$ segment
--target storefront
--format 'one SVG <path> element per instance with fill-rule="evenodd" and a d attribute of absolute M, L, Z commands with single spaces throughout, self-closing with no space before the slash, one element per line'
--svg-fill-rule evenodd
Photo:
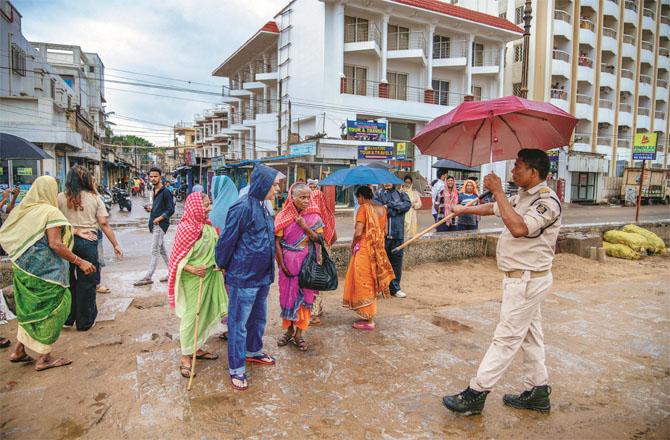
<path fill-rule="evenodd" d="M 0 160 L 0 190 L 4 190 L 8 188 L 19 187 L 21 191 L 18 200 L 20 201 L 23 196 L 30 188 L 35 179 L 41 175 L 41 160 L 29 159 L 14 159 L 12 160 Z"/>

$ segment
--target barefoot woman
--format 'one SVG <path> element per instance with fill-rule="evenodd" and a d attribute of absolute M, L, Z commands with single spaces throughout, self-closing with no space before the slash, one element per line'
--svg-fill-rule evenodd
<path fill-rule="evenodd" d="M 12 211 L 0 231 L 0 244 L 7 252 L 12 262 L 14 292 L 18 324 L 17 338 L 19 342 L 10 357 L 11 362 L 28 362 L 33 360 L 24 349 L 29 349 L 39 354 L 35 367 L 37 371 L 71 364 L 69 359 L 51 357 L 52 346 L 57 340 L 70 311 L 71 295 L 69 288 L 69 263 L 76 265 L 87 275 L 95 272 L 95 266 L 72 253 L 72 228 L 57 206 L 58 187 L 55 178 L 48 176 L 43 176 L 36 179 L 18 207 Z"/>

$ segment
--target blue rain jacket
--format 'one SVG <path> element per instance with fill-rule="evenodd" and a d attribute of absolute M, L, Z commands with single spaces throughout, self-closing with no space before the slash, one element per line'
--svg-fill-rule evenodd
<path fill-rule="evenodd" d="M 386 238 L 391 239 L 404 240 L 404 220 L 405 214 L 411 207 L 411 203 L 407 194 L 399 191 L 395 188 L 388 190 L 382 188 L 374 197 L 374 201 L 386 207 L 387 211 L 387 231 Z"/>
<path fill-rule="evenodd" d="M 246 288 L 266 286 L 274 282 L 274 219 L 266 207 L 264 199 L 274 182 L 278 171 L 258 163 L 253 169 L 250 181 L 250 189 L 248 194 L 238 199 L 230 208 L 227 215 L 224 228 L 217 244 L 215 255 L 217 266 L 226 271 L 225 279 L 226 283 L 236 287 Z"/>

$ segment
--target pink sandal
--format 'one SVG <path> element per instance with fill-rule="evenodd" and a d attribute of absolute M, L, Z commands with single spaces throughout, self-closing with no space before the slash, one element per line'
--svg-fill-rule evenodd
<path fill-rule="evenodd" d="M 371 321 L 361 320 L 354 322 L 352 326 L 352 327 L 359 330 L 365 330 L 370 331 L 375 329 L 375 323 Z"/>

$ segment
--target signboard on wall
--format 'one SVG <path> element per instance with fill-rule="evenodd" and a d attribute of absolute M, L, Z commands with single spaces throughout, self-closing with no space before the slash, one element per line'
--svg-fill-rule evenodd
<path fill-rule="evenodd" d="M 407 143 L 405 142 L 397 142 L 395 143 L 396 151 L 396 158 L 400 160 L 408 158 L 407 157 Z"/>
<path fill-rule="evenodd" d="M 347 120 L 347 139 L 352 140 L 385 142 L 387 138 L 387 122 L 378 122 L 358 120 Z"/>
<path fill-rule="evenodd" d="M 211 166 L 214 171 L 217 171 L 225 167 L 226 162 L 225 161 L 225 157 L 223 156 L 216 156 L 218 157 L 213 157 L 211 160 Z"/>
<path fill-rule="evenodd" d="M 305 143 L 290 145 L 290 156 L 305 156 L 316 155 L 316 149 L 317 145 L 316 142 L 307 142 Z"/>
<path fill-rule="evenodd" d="M 394 150 L 394 146 L 358 146 L 358 159 L 378 159 L 387 160 L 393 158 Z"/>
<path fill-rule="evenodd" d="M 657 137 L 657 133 L 638 133 L 634 135 L 633 150 L 633 160 L 656 160 Z"/>

